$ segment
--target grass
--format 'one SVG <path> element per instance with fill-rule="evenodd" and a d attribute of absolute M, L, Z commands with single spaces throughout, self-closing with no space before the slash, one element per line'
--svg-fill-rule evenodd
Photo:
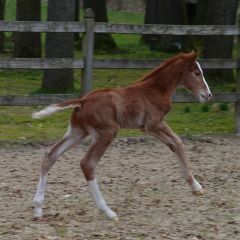
<path fill-rule="evenodd" d="M 67 128 L 71 111 L 65 111 L 43 119 L 35 120 L 31 120 L 31 113 L 43 107 L 6 107 L 0 106 L 0 141 L 20 141 L 35 142 L 52 141 L 59 138 L 63 135 Z M 166 120 L 174 131 L 180 134 L 186 135 L 199 134 L 207 134 L 212 133 L 217 134 L 234 132 L 234 118 L 233 107 L 225 104 L 209 104 L 205 105 L 197 104 L 174 104 L 172 111 L 166 116 Z M 0 70 L 0 95 L 21 95 L 38 93 L 41 85 L 42 74 L 42 70 Z M 157 51 L 150 51 L 148 47 L 139 43 L 141 36 L 132 34 L 125 35 L 123 34 L 112 34 L 119 48 L 119 51 L 111 54 L 99 51 L 95 53 L 95 58 L 152 58 L 161 59 L 169 57 L 171 55 Z M 94 89 L 106 87 L 116 87 L 125 86 L 138 79 L 149 70 L 137 69 L 139 70 L 106 70 L 94 70 L 93 75 L 93 85 Z M 112 11 L 109 11 L 109 20 L 113 23 L 143 23 L 144 14 Z M 232 91 L 235 87 L 235 83 L 229 83 L 215 84 L 210 81 L 210 86 L 215 92 L 226 91 Z M 15 0 L 7 0 L 6 20 L 15 20 Z M 75 93 L 80 92 L 80 88 L 81 70 L 75 70 L 74 75 Z M 134 130 L 121 130 L 118 136 L 139 136 L 144 133 Z M 42 10 L 43 21 L 46 19 L 47 6 L 43 3 Z M 81 58 L 81 51 L 75 50 L 75 58 Z M 2 57 L 11 57 L 11 51 L 0 55 Z M 6 46 L 11 47 L 10 35 L 8 33 L 9 41 Z M 84 14 L 80 13 L 81 17 Z"/>
<path fill-rule="evenodd" d="M 35 142 L 52 141 L 63 136 L 67 129 L 71 113 L 71 110 L 58 113 L 44 119 L 34 120 L 31 118 L 31 114 L 35 111 L 39 110 L 42 107 L 0 107 L 0 123 L 1 127 L 0 134 L 0 141 L 18 141 Z M 184 112 L 185 104 L 174 104 L 172 111 L 167 115 L 166 120 L 169 124 L 171 128 L 179 134 L 185 135 L 200 134 L 211 134 L 234 133 L 234 114 L 232 110 L 225 111 L 211 111 L 211 103 L 209 112 L 202 112 L 201 108 L 202 104 L 191 104 L 191 112 L 187 113 Z M 118 136 L 141 136 L 145 133 L 135 130 L 121 130 Z"/>
<path fill-rule="evenodd" d="M 174 109 L 168 114 L 166 119 L 169 124 L 173 130 L 180 134 L 186 135 L 199 134 L 213 134 L 230 133 L 234 133 L 234 112 L 232 111 L 225 112 L 221 111 L 217 112 L 212 111 L 211 108 L 213 104 L 209 104 L 209 111 L 203 112 L 202 109 L 203 104 L 191 104 L 191 112 L 187 114 L 183 112 L 184 104 L 174 104 Z"/>

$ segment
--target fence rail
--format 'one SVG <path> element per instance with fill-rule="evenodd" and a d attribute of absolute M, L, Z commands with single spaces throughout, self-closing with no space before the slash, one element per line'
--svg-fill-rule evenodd
<path fill-rule="evenodd" d="M 94 33 L 107 33 L 130 34 L 149 34 L 154 35 L 158 34 L 177 35 L 230 35 L 234 36 L 236 35 L 240 35 L 240 27 L 236 25 L 172 25 L 150 24 L 113 24 L 107 23 L 95 22 L 94 27 Z M 0 21 L 0 31 L 5 32 L 77 32 L 82 33 L 86 32 L 85 23 L 81 22 L 48 22 L 20 21 L 12 22 L 4 21 Z"/>
<path fill-rule="evenodd" d="M 25 95 L 21 96 L 13 95 L 4 96 L 0 96 L 0 105 L 5 106 L 37 106 L 42 105 L 51 104 L 69 99 L 77 98 L 81 95 L 67 94 L 33 94 L 31 95 Z M 240 93 L 215 93 L 213 97 L 212 102 L 224 102 L 235 103 L 240 96 Z M 173 102 L 182 103 L 195 103 L 199 101 L 195 98 L 195 97 L 190 94 L 186 93 L 176 93 L 173 97 Z"/>
<path fill-rule="evenodd" d="M 148 59 L 93 59 L 93 53 L 94 33 L 107 33 L 130 34 L 148 34 L 155 35 L 159 34 L 178 35 L 210 35 L 214 36 L 219 35 L 238 36 L 238 45 L 240 42 L 240 26 L 236 25 L 181 25 L 160 25 L 150 24 L 146 25 L 134 24 L 114 24 L 94 22 L 94 17 L 91 10 L 87 9 L 85 13 L 85 17 L 83 22 L 32 22 L 24 21 L 12 22 L 0 21 L 0 32 L 76 32 L 83 33 L 83 58 L 79 59 L 59 58 L 58 59 L 52 58 L 51 59 L 45 58 L 40 59 L 10 58 L 0 59 L 0 69 L 56 69 L 63 68 L 82 69 L 82 81 L 81 79 L 82 92 L 80 95 L 90 90 L 92 85 L 92 73 L 93 69 L 134 69 L 153 68 L 159 65 L 164 60 Z M 240 133 L 240 52 L 237 60 L 227 59 L 204 59 L 200 60 L 202 67 L 206 69 L 238 69 L 238 74 L 236 86 L 237 91 L 230 93 L 215 93 L 212 102 L 228 102 L 235 103 L 236 127 L 237 132 Z M 77 97 L 76 95 L 66 95 L 60 94 L 56 95 L 38 94 L 34 95 L 16 96 L 0 96 L 0 105 L 12 106 L 15 105 L 43 105 L 58 102 L 67 99 Z M 184 93 L 178 93 L 172 97 L 174 102 L 193 102 L 197 101 L 191 95 Z"/>
<path fill-rule="evenodd" d="M 58 69 L 62 68 L 83 69 L 84 67 L 84 59 L 55 58 L 41 58 L 43 59 L 35 58 L 6 58 L 4 59 L 0 59 L 0 69 L 12 69 L 10 68 L 19 69 Z M 147 59 L 93 59 L 93 68 L 98 69 L 144 69 L 142 68 L 148 69 L 155 68 L 165 60 Z M 203 69 L 236 69 L 240 68 L 240 60 L 222 59 L 209 59 L 207 60 L 199 60 Z"/>
<path fill-rule="evenodd" d="M 16 21 L 12 22 L 6 21 L 0 21 L 0 31 L 3 32 L 77 32 L 82 33 L 86 31 L 85 27 L 85 23 L 81 22 L 45 22 L 25 21 Z"/>
<path fill-rule="evenodd" d="M 134 34 L 149 34 L 153 35 L 157 34 L 168 35 L 233 35 L 240 35 L 240 28 L 235 25 L 190 25 L 165 25 L 147 24 L 143 25 L 131 24 L 112 24 L 100 23 L 96 23 L 95 28 L 94 28 L 96 33 L 107 33 L 105 32 L 111 33 Z"/>

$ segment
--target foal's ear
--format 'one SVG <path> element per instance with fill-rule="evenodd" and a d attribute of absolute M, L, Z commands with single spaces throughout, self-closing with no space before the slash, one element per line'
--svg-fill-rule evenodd
<path fill-rule="evenodd" d="M 198 56 L 198 52 L 195 52 L 193 49 L 193 51 L 187 54 L 188 61 L 189 60 L 192 64 L 192 62 L 196 61 L 196 60 Z"/>
<path fill-rule="evenodd" d="M 198 56 L 198 53 L 194 51 L 193 51 L 189 53 L 188 53 L 184 56 L 186 56 L 186 64 L 187 68 L 193 68 L 194 64 L 194 63 L 196 60 Z"/>

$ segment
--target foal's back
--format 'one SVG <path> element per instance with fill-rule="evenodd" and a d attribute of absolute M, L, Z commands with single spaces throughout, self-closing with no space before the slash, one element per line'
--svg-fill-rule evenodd
<path fill-rule="evenodd" d="M 122 88 L 118 88 L 102 89 L 91 92 L 85 96 L 80 100 L 81 104 L 81 110 L 75 107 L 72 117 L 72 122 L 76 123 L 76 119 L 78 120 L 77 122 L 83 125 L 99 128 L 102 128 L 114 125 L 120 128 L 140 128 L 144 125 L 144 121 L 147 111 L 147 102 L 141 87 L 132 85 L 128 87 Z"/>

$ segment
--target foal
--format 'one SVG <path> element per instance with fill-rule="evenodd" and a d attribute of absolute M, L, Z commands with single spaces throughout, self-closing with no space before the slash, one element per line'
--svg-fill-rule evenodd
<path fill-rule="evenodd" d="M 212 96 L 208 86 L 204 78 L 200 64 L 196 61 L 197 53 L 192 52 L 187 54 L 182 53 L 171 58 L 163 63 L 158 67 L 138 81 L 123 88 L 102 89 L 91 92 L 79 99 L 71 100 L 49 106 L 43 110 L 33 114 L 33 118 L 39 118 L 67 108 L 74 108 L 71 118 L 68 130 L 62 139 L 50 148 L 46 153 L 41 166 L 41 173 L 34 201 L 35 211 L 35 216 L 40 217 L 43 215 L 42 206 L 44 198 L 45 187 L 47 179 L 47 174 L 58 158 L 61 155 L 72 146 L 81 142 L 86 136 L 90 135 L 92 139 L 92 144 L 80 163 L 82 170 L 87 181 L 89 190 L 95 200 L 97 207 L 111 219 L 117 219 L 116 213 L 109 208 L 104 199 L 98 186 L 95 174 L 96 167 L 100 159 L 117 134 L 119 128 L 131 128 L 140 129 L 149 133 L 166 144 L 176 155 L 184 178 L 190 186 L 194 194 L 199 195 L 204 194 L 201 186 L 194 177 L 189 168 L 185 159 L 182 142 L 172 131 L 164 121 L 164 117 L 171 108 L 172 97 L 177 87 L 182 86 L 186 88 L 202 102 L 208 101 Z"/>

